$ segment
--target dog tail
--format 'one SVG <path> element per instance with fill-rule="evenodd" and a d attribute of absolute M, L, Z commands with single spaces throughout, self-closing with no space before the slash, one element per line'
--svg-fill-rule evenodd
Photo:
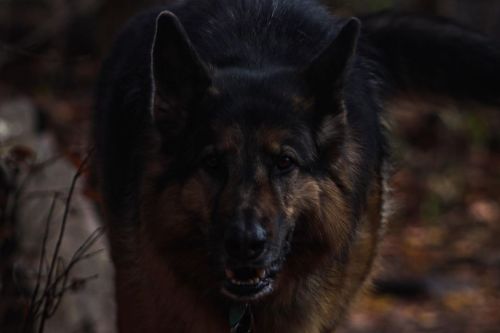
<path fill-rule="evenodd" d="M 389 98 L 402 93 L 422 93 L 440 96 L 448 96 L 459 101 L 472 101 L 495 105 L 500 105 L 500 44 L 485 35 L 471 30 L 445 19 L 384 12 L 363 18 L 363 45 L 367 47 L 361 49 L 365 56 L 382 68 L 383 82 L 388 82 L 385 90 Z"/>

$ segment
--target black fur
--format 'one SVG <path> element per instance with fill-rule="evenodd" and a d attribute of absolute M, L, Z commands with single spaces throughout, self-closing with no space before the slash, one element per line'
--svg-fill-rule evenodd
<path fill-rule="evenodd" d="M 94 134 L 97 151 L 97 169 L 108 209 L 118 220 L 123 219 L 123 223 L 133 223 L 130 216 L 123 216 L 120 207 L 138 205 L 138 185 L 141 172 L 146 136 L 153 127 L 153 120 L 150 113 L 152 88 L 151 73 L 151 54 L 156 18 L 162 10 L 172 11 L 179 19 L 200 58 L 212 69 L 232 71 L 231 77 L 259 77 L 287 67 L 291 72 L 301 70 L 323 49 L 333 40 L 347 20 L 330 15 L 322 6 L 311 0 L 200 0 L 183 2 L 167 7 L 160 7 L 141 14 L 131 20 L 118 37 L 112 52 L 103 66 L 97 93 Z M 406 91 L 421 91 L 492 103 L 500 103 L 500 51 L 487 37 L 446 21 L 386 13 L 365 17 L 357 54 L 348 75 L 343 79 L 347 106 L 348 124 L 363 148 L 365 166 L 360 171 L 366 174 L 359 178 L 358 192 L 352 194 L 361 204 L 370 173 L 379 168 L 384 155 L 384 142 L 379 123 L 379 104 L 395 93 Z M 269 81 L 261 80 L 263 91 L 280 93 L 281 89 L 295 90 L 286 76 Z M 252 100 L 263 96 L 248 96 L 235 85 L 232 98 Z M 278 122 L 285 120 L 287 116 L 276 111 L 275 118 Z M 186 149 L 172 138 L 171 147 Z M 177 136 L 185 138 L 185 131 Z M 227 85 L 233 85 L 229 77 Z"/>
<path fill-rule="evenodd" d="M 368 200 L 368 193 L 376 188 L 383 176 L 382 168 L 388 157 L 381 119 L 385 101 L 396 94 L 416 91 L 495 104 L 499 104 L 500 70 L 500 50 L 486 37 L 446 21 L 386 13 L 363 18 L 361 30 L 359 20 L 334 17 L 314 0 L 188 0 L 142 13 L 131 20 L 118 37 L 109 58 L 104 63 L 97 93 L 94 133 L 96 152 L 95 168 L 99 179 L 109 225 L 115 238 L 111 239 L 114 264 L 123 259 L 125 247 L 120 249 L 115 243 L 121 230 L 138 230 L 141 183 L 150 150 L 157 149 L 170 161 L 161 180 L 154 185 L 160 187 L 175 183 L 180 184 L 205 163 L 215 183 L 223 184 L 229 178 L 212 166 L 214 157 L 205 147 L 215 135 L 208 123 L 239 124 L 248 143 L 256 140 L 254 134 L 262 123 L 290 131 L 294 137 L 287 142 L 297 152 L 296 165 L 300 172 L 322 179 L 333 180 L 349 203 L 352 214 L 347 220 L 354 231 Z M 237 172 L 241 174 L 241 183 L 255 179 L 254 157 L 260 154 L 258 145 L 246 144 Z M 289 230 L 279 235 L 272 260 L 281 255 Z M 347 249 L 341 249 L 337 260 L 349 261 Z M 344 164 L 335 164 L 344 156 Z M 352 231 L 350 242 L 357 236 Z"/>
<path fill-rule="evenodd" d="M 366 56 L 375 61 L 379 69 L 385 73 L 386 96 L 407 92 L 413 93 L 417 92 L 451 97 L 462 101 L 466 100 L 497 105 L 500 104 L 500 43 L 478 32 L 466 28 L 445 18 L 432 18 L 406 14 L 399 14 L 391 12 L 384 12 L 363 18 L 363 27 Z"/>
<path fill-rule="evenodd" d="M 300 88 L 298 81 L 291 86 L 292 78 L 285 75 L 268 80 L 258 80 L 259 76 L 264 78 L 284 68 L 290 73 L 298 73 L 332 42 L 346 20 L 330 16 L 325 9 L 314 1 L 304 0 L 237 0 L 207 1 L 184 1 L 174 6 L 155 9 L 144 13 L 131 20 L 118 37 L 113 51 L 103 66 L 101 79 L 98 87 L 95 124 L 95 137 L 99 176 L 101 180 L 104 197 L 110 212 L 125 223 L 130 217 L 121 216 L 120 207 L 138 205 L 138 187 L 146 138 L 153 125 L 151 114 L 151 54 L 156 18 L 160 11 L 168 9 L 177 15 L 201 59 L 210 67 L 229 74 L 220 76 L 221 84 L 230 87 L 233 99 L 253 101 L 262 99 L 262 95 L 254 96 L 243 88 L 238 91 L 239 78 L 255 78 L 262 91 L 268 93 L 268 98 L 273 98 L 273 94 L 282 94 L 284 89 L 288 89 L 288 93 L 295 93 Z M 353 199 L 362 201 L 364 190 L 373 171 L 378 168 L 382 158 L 384 145 L 377 116 L 378 111 L 376 86 L 371 84 L 373 75 L 363 58 L 356 56 L 344 81 L 349 126 L 357 141 L 364 147 L 363 165 L 357 193 L 353 193 Z M 288 116 L 276 109 L 276 114 L 266 114 L 277 122 L 285 122 Z M 321 88 L 327 80 L 319 70 L 317 76 Z M 172 146 L 186 151 L 179 142 L 171 142 Z M 178 136 L 185 138 L 190 129 Z M 258 107 L 255 113 L 249 117 L 258 117 Z"/>
<path fill-rule="evenodd" d="M 214 68 L 234 68 L 239 71 L 269 72 L 281 67 L 302 68 L 328 43 L 332 41 L 345 20 L 331 16 L 314 1 L 305 0 L 211 1 L 186 1 L 170 7 L 158 8 L 142 14 L 131 20 L 118 38 L 112 53 L 104 65 L 98 90 L 95 135 L 105 193 L 109 203 L 118 207 L 126 201 L 128 192 L 130 202 L 136 202 L 134 185 L 141 170 L 140 164 L 143 135 L 151 125 L 149 110 L 151 97 L 150 56 L 156 17 L 161 10 L 169 9 L 178 16 L 202 60 Z M 495 43 L 481 34 L 467 30 L 447 21 L 387 13 L 366 17 L 363 21 L 363 36 L 355 66 L 345 86 L 354 86 L 345 93 L 361 106 L 357 113 L 349 112 L 352 126 L 360 128 L 366 138 L 367 154 L 380 155 L 382 143 L 376 119 L 376 99 L 386 97 L 387 93 L 417 90 L 498 104 L 500 93 L 500 53 Z M 385 89 L 372 83 L 377 81 Z"/>

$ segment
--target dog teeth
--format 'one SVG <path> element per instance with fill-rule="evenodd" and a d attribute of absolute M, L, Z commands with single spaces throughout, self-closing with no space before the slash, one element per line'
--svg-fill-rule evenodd
<path fill-rule="evenodd" d="M 255 278 L 251 280 L 250 279 L 250 284 L 258 284 L 260 282 L 260 278 Z"/>
<path fill-rule="evenodd" d="M 235 272 L 227 268 L 225 270 L 225 274 L 226 276 L 232 284 L 237 285 L 254 285 L 259 284 L 262 280 L 266 278 L 266 273 L 267 273 L 265 269 L 259 269 L 255 270 L 256 276 L 250 279 L 242 280 L 237 279 L 236 274 Z"/>
<path fill-rule="evenodd" d="M 231 283 L 237 285 L 254 285 L 258 284 L 261 280 L 260 278 L 256 278 L 252 279 L 243 281 L 234 279 L 230 279 Z"/>

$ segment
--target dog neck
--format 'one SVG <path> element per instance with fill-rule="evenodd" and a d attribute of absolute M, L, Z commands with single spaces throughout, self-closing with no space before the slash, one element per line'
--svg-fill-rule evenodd
<path fill-rule="evenodd" d="M 151 249 L 146 246 L 141 249 L 141 253 L 128 263 L 122 262 L 117 265 L 115 260 L 116 271 L 115 273 L 118 314 L 118 328 L 120 333 L 153 333 L 162 332 L 211 333 L 230 332 L 226 307 L 218 306 L 216 301 L 207 296 L 202 295 L 181 282 L 168 268 L 157 254 Z"/>

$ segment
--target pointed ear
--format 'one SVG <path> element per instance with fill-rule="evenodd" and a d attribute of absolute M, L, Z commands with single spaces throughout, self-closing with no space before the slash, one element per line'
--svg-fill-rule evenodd
<path fill-rule="evenodd" d="M 319 147 L 330 147 L 333 142 L 336 148 L 345 139 L 346 111 L 342 93 L 346 76 L 349 72 L 355 54 L 361 26 L 361 22 L 355 18 L 351 18 L 341 29 L 333 41 L 320 52 L 306 68 L 303 75 L 310 90 L 315 103 L 314 111 L 317 120 L 316 139 Z"/>
<path fill-rule="evenodd" d="M 153 100 L 153 117 L 155 121 L 170 122 L 169 127 L 178 127 L 175 121 L 177 117 L 183 117 L 182 113 L 188 112 L 203 96 L 210 85 L 211 81 L 207 68 L 195 50 L 178 18 L 172 12 L 164 11 L 158 15 L 156 22 L 156 29 L 152 49 L 152 74 L 154 91 Z"/>
<path fill-rule="evenodd" d="M 334 40 L 315 57 L 305 70 L 305 78 L 317 98 L 327 98 L 331 99 L 336 90 L 340 90 L 342 86 L 345 77 L 349 70 L 352 59 L 355 54 L 361 26 L 361 22 L 356 18 L 351 18 L 342 28 Z"/>

